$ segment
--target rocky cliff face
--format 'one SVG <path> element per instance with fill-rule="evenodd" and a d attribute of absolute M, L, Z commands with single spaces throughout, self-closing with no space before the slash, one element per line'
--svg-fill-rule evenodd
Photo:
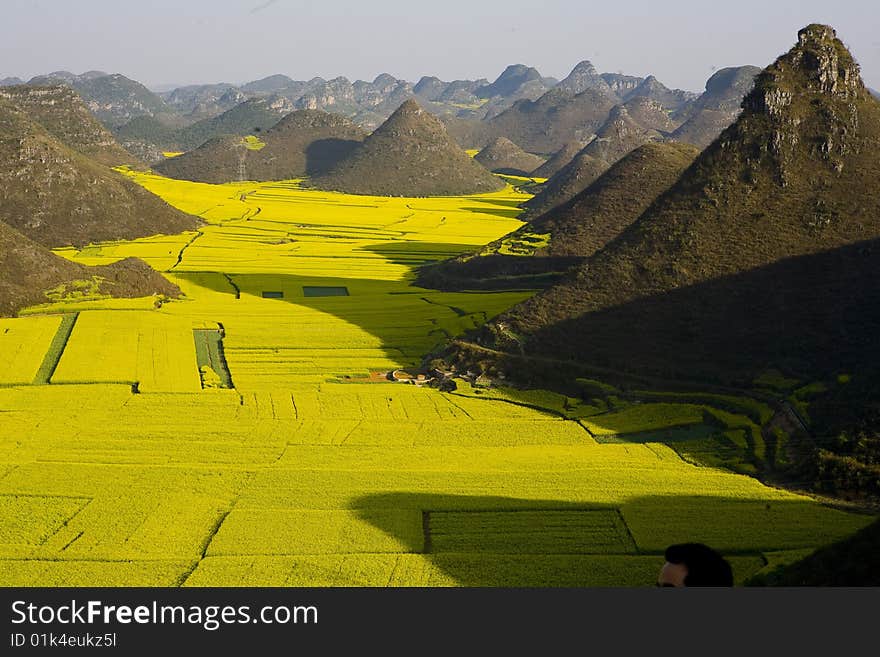
<path fill-rule="evenodd" d="M 792 176 L 799 176 L 798 163 L 806 150 L 814 163 L 821 163 L 839 175 L 843 170 L 847 157 L 861 149 L 860 128 L 860 105 L 870 98 L 861 78 L 858 65 L 830 27 L 822 25 L 810 25 L 799 32 L 797 46 L 766 69 L 756 79 L 754 89 L 744 98 L 742 120 L 721 136 L 721 149 L 737 142 L 747 144 L 751 151 L 745 176 L 760 176 L 760 166 L 769 164 L 774 170 L 779 184 L 786 187 Z"/>

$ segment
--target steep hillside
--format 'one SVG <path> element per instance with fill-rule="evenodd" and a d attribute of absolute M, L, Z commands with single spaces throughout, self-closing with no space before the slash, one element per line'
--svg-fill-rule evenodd
<path fill-rule="evenodd" d="M 283 115 L 283 111 L 273 107 L 271 101 L 267 99 L 254 99 L 239 104 L 218 116 L 200 121 L 173 132 L 169 139 L 181 150 L 191 150 L 199 146 L 209 139 L 223 135 L 258 135 L 276 124 Z"/>
<path fill-rule="evenodd" d="M 58 72 L 32 78 L 27 84 L 37 86 L 50 86 L 62 83 L 71 86 L 83 99 L 89 110 L 105 125 L 112 128 L 123 125 L 136 116 L 155 116 L 173 112 L 158 95 L 153 93 L 143 85 L 120 74 L 109 75 L 99 71 L 95 71 L 76 76 L 65 72 Z"/>
<path fill-rule="evenodd" d="M 226 83 L 204 85 L 191 85 L 174 89 L 170 92 L 160 95 L 167 104 L 177 112 L 186 118 L 187 122 L 194 122 L 207 118 L 211 118 L 229 110 L 248 99 L 242 90 L 233 85 Z"/>
<path fill-rule="evenodd" d="M 672 185 L 698 154 L 698 150 L 689 145 L 672 143 L 651 143 L 638 148 L 612 167 L 572 200 L 550 211 L 476 253 L 469 253 L 450 260 L 425 266 L 420 270 L 418 285 L 446 290 L 522 288 L 544 287 L 558 280 L 564 273 L 604 247 L 636 220 L 655 198 Z"/>
<path fill-rule="evenodd" d="M 325 173 L 315 176 L 311 182 L 318 188 L 360 194 L 416 196 L 465 194 L 492 191 L 502 188 L 503 183 L 470 158 L 454 142 L 438 119 L 424 110 L 413 100 L 407 100 L 398 110 L 347 157 Z"/>
<path fill-rule="evenodd" d="M 0 99 L 4 99 L 24 113 L 32 120 L 37 122 L 53 136 L 67 146 L 96 161 L 111 167 L 126 164 L 132 164 L 137 161 L 133 156 L 120 146 L 111 133 L 95 119 L 82 100 L 72 89 L 66 86 L 38 87 L 25 85 L 3 87 L 0 91 Z"/>
<path fill-rule="evenodd" d="M 521 205 L 525 212 L 518 218 L 525 220 L 532 219 L 571 199 L 591 185 L 594 181 L 608 169 L 609 165 L 603 160 L 591 156 L 582 149 L 574 158 L 543 185 L 539 193 Z"/>
<path fill-rule="evenodd" d="M 509 109 L 486 121 L 467 121 L 461 120 L 448 122 L 450 132 L 464 148 L 482 148 L 495 138 L 504 136 L 529 152 L 548 156 L 573 140 L 588 142 L 606 121 L 616 100 L 591 88 L 576 96 L 562 89 L 552 89 L 536 100 L 519 100 Z"/>
<path fill-rule="evenodd" d="M 636 148 L 650 141 L 663 140 L 665 132 L 660 130 L 673 128 L 671 122 L 660 104 L 655 101 L 642 97 L 635 97 L 629 101 L 612 109 L 607 121 L 598 131 L 595 139 L 584 148 L 583 152 L 593 158 L 604 162 L 610 166 Z"/>
<path fill-rule="evenodd" d="M 494 140 L 477 154 L 474 159 L 492 172 L 525 176 L 544 163 L 544 159 L 526 152 L 514 143 L 502 136 Z"/>
<path fill-rule="evenodd" d="M 557 151 L 543 164 L 530 174 L 536 177 L 548 179 L 552 177 L 573 160 L 576 155 L 584 148 L 585 143 L 577 141 L 571 141 Z"/>
<path fill-rule="evenodd" d="M 594 90 L 612 97 L 616 97 L 616 93 L 611 88 L 605 80 L 598 73 L 593 65 L 590 61 L 584 60 L 577 64 L 568 76 L 559 83 L 555 88 L 570 92 L 575 95 L 582 93 L 590 88 Z"/>
<path fill-rule="evenodd" d="M 532 234 L 550 234 L 549 244 L 537 253 L 553 256 L 591 256 L 609 243 L 640 217 L 656 198 L 673 185 L 698 154 L 698 149 L 686 144 L 653 142 L 643 145 L 621 159 L 586 189 L 568 202 L 535 219 L 519 230 Z"/>
<path fill-rule="evenodd" d="M 880 233 L 880 105 L 866 92 L 856 63 L 830 27 L 813 24 L 800 32 L 797 45 L 759 75 L 752 92 L 745 98 L 743 113 L 629 229 L 590 259 L 569 280 L 521 304 L 492 324 L 479 340 L 497 348 L 612 365 L 621 368 L 719 380 L 745 381 L 769 366 L 810 376 L 844 367 L 857 368 L 877 355 L 878 285 L 875 274 Z"/>
<path fill-rule="evenodd" d="M 627 100 L 634 97 L 642 97 L 657 102 L 666 109 L 673 112 L 681 109 L 696 99 L 697 95 L 690 92 L 679 90 L 671 90 L 661 83 L 653 76 L 648 76 L 627 96 Z"/>
<path fill-rule="evenodd" d="M 162 233 L 176 233 L 194 228 L 201 223 L 197 218 L 182 213 L 119 174 L 67 147 L 6 100 L 0 100 L 0 219 L 40 244 L 47 246 L 79 245 L 102 240 L 127 239 Z"/>

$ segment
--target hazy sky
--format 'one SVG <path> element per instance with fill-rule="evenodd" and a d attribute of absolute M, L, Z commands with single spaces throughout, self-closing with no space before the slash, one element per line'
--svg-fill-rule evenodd
<path fill-rule="evenodd" d="M 876 0 L 730 0 L 722 4 L 711 0 L 605 0 L 601 2 L 546 0 L 362 0 L 354 3 L 319 0 L 0 0 L 0 76 L 30 77 L 55 70 L 118 72 L 149 85 L 221 82 L 240 83 L 280 72 L 296 79 L 339 76 L 371 80 L 382 71 L 414 82 L 423 75 L 435 75 L 445 80 L 483 77 L 493 80 L 507 64 L 522 63 L 536 67 L 543 75 L 563 78 L 579 60 L 590 59 L 600 71 L 656 76 L 668 86 L 698 91 L 716 68 L 748 64 L 766 66 L 795 43 L 797 30 L 810 22 L 830 23 L 859 60 L 867 85 L 880 89 L 880 3 Z"/>

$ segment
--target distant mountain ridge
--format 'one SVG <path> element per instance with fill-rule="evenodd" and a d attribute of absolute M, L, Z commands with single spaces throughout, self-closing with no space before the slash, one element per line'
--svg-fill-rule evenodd
<path fill-rule="evenodd" d="M 93 113 L 136 154 L 147 159 L 160 155 L 163 150 L 191 149 L 222 132 L 201 132 L 202 142 L 175 141 L 177 131 L 195 123 L 212 119 L 250 100 L 265 99 L 281 116 L 296 109 L 316 109 L 342 114 L 368 131 L 377 128 L 405 99 L 414 98 L 426 109 L 439 116 L 480 122 L 502 114 L 520 100 L 536 101 L 548 92 L 555 89 L 576 95 L 590 90 L 603 96 L 612 104 L 625 101 L 645 79 L 615 74 L 598 74 L 592 64 L 586 60 L 577 64 L 562 81 L 541 75 L 536 69 L 522 64 L 510 65 L 492 82 L 485 79 L 444 81 L 426 75 L 414 84 L 385 73 L 371 81 L 357 80 L 353 82 L 342 76 L 329 80 L 318 77 L 303 82 L 278 74 L 243 84 L 221 83 L 185 86 L 156 93 L 123 75 L 92 71 L 78 75 L 65 71 L 57 71 L 30 79 L 30 85 L 65 84 L 75 89 Z M 495 137 L 504 136 L 518 143 L 517 134 L 493 134 L 487 136 L 477 147 L 484 146 Z M 543 147 L 545 154 L 558 150 L 564 143 L 558 141 Z M 16 78 L 8 78 L 6 84 L 21 82 Z M 527 151 L 536 149 L 522 143 Z M 581 130 L 576 138 L 585 137 Z"/>

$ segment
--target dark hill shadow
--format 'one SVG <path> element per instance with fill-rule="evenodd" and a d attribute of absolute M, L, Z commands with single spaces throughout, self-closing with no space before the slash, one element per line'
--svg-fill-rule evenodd
<path fill-rule="evenodd" d="M 388 240 L 388 241 L 365 245 L 354 250 L 378 254 L 391 263 L 415 267 L 449 258 L 473 249 L 473 245 L 446 243 L 436 243 Z"/>
<path fill-rule="evenodd" d="M 310 176 L 319 174 L 328 170 L 340 161 L 352 153 L 361 143 L 360 141 L 335 138 L 317 139 L 306 147 L 306 174 Z"/>
<path fill-rule="evenodd" d="M 568 271 L 583 262 L 584 258 L 573 256 L 544 257 L 540 256 L 521 256 L 501 254 L 492 254 L 464 259 L 453 259 L 437 263 L 428 263 L 419 269 L 416 281 L 419 286 L 446 291 L 473 290 L 491 290 L 538 289 L 549 287 L 561 281 Z"/>
<path fill-rule="evenodd" d="M 527 353 L 585 362 L 629 372 L 646 373 L 665 377 L 749 385 L 756 374 L 771 368 L 813 379 L 864 368 L 866 364 L 880 362 L 880 280 L 880 240 L 872 240 L 813 255 L 786 259 L 768 266 L 652 296 L 558 322 L 528 337 Z"/>
<path fill-rule="evenodd" d="M 580 504 L 556 500 L 402 492 L 361 496 L 351 505 L 360 517 L 406 545 L 410 551 L 427 555 L 433 564 L 461 585 L 518 587 L 653 586 L 664 560 L 663 552 L 669 544 L 696 541 L 711 545 L 732 562 L 736 583 L 741 583 L 766 565 L 764 551 L 817 547 L 857 531 L 866 520 L 805 501 L 773 501 L 716 497 L 658 495 L 635 498 L 619 507 L 605 504 Z M 402 528 L 396 515 L 375 513 L 374 509 L 404 509 L 421 511 L 422 525 L 421 540 L 415 542 L 413 528 Z M 844 526 L 831 527 L 836 520 Z"/>
<path fill-rule="evenodd" d="M 213 291 L 228 295 L 231 304 L 246 296 L 265 298 L 267 302 L 292 304 L 315 309 L 357 326 L 379 339 L 382 348 L 392 360 L 399 360 L 402 353 L 410 363 L 419 363 L 422 357 L 445 340 L 485 322 L 488 318 L 482 303 L 477 300 L 463 309 L 455 305 L 446 305 L 436 291 L 417 288 L 401 288 L 401 282 L 354 278 L 303 276 L 290 274 L 219 272 L 175 272 L 175 276 Z M 402 250 L 395 261 L 407 265 L 430 259 L 433 247 L 444 248 L 450 246 L 425 244 L 426 252 L 420 255 L 419 248 Z M 346 260 L 340 259 L 340 271 L 345 271 Z M 366 297 L 373 299 L 368 305 L 363 302 Z"/>

